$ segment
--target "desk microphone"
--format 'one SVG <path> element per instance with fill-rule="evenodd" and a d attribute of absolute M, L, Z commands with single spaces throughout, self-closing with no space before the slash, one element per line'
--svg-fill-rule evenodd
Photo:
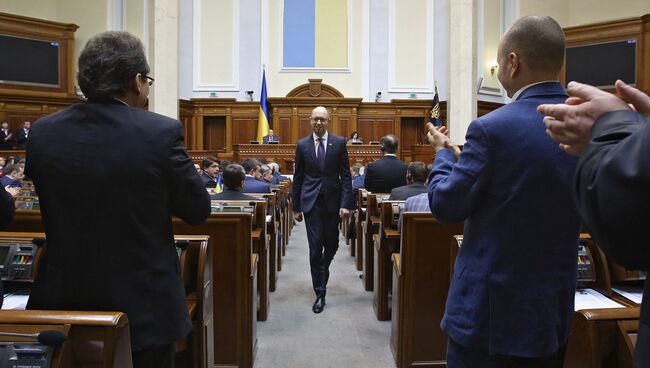
<path fill-rule="evenodd" d="M 16 337 L 27 338 L 37 340 L 40 344 L 50 346 L 57 346 L 62 344 L 66 340 L 66 336 L 62 331 L 56 330 L 45 330 L 38 333 L 26 334 L 20 333 L 0 332 L 0 336 L 11 337 Z"/>

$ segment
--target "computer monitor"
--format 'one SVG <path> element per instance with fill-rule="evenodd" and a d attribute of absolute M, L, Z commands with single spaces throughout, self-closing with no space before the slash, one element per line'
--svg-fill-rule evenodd
<path fill-rule="evenodd" d="M 372 145 L 379 145 L 380 143 L 380 141 L 369 141 L 369 144 Z"/>
<path fill-rule="evenodd" d="M 248 143 L 253 144 L 259 144 L 260 142 L 256 140 L 252 140 Z"/>
<path fill-rule="evenodd" d="M 353 145 L 361 145 L 364 143 L 360 141 L 355 141 L 350 143 Z"/>
<path fill-rule="evenodd" d="M 277 141 L 269 141 L 268 144 L 279 144 L 279 142 Z"/>

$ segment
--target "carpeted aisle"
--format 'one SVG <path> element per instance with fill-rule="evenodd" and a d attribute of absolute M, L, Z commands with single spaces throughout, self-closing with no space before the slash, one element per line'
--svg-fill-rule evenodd
<path fill-rule="evenodd" d="M 278 275 L 277 291 L 271 294 L 271 306 L 269 318 L 266 322 L 258 322 L 257 329 L 258 346 L 255 363 L 255 368 L 391 368 L 395 367 L 389 344 L 391 321 L 381 322 L 376 320 L 372 306 L 372 293 L 364 291 L 359 275 L 354 266 L 354 258 L 349 256 L 349 248 L 341 238 L 339 250 L 332 264 L 325 309 L 321 314 L 315 314 L 310 310 L 315 298 L 311 285 L 308 255 L 308 247 L 304 223 L 298 223 L 293 230 L 283 262 L 283 269 Z"/>

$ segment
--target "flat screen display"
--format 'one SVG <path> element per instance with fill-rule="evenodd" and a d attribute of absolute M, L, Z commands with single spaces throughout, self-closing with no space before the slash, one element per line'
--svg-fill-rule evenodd
<path fill-rule="evenodd" d="M 38 40 L 4 35 L 0 35 L 0 79 L 0 83 L 5 83 L 33 85 L 59 86 L 59 43 L 57 42 Z"/>
<path fill-rule="evenodd" d="M 629 84 L 634 84 L 636 75 L 636 48 L 637 44 L 635 39 L 595 44 L 567 47 L 566 52 L 566 82 L 575 81 L 590 84 L 599 87 L 612 87 L 618 78 Z"/>

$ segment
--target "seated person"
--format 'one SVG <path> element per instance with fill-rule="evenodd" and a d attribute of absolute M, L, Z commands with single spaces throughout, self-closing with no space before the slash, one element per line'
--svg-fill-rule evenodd
<path fill-rule="evenodd" d="M 358 191 L 358 189 L 363 188 L 364 188 L 364 185 L 365 175 L 361 174 L 364 169 L 363 165 L 359 163 L 355 163 L 351 168 L 352 183 L 352 187 L 354 191 Z"/>
<path fill-rule="evenodd" d="M 351 135 L 349 140 L 347 142 L 348 145 L 353 144 L 362 144 L 363 142 L 361 138 L 359 137 L 358 132 L 354 131 Z"/>
<path fill-rule="evenodd" d="M 410 197 L 423 193 L 427 193 L 428 189 L 425 183 L 427 179 L 429 172 L 426 165 L 420 161 L 415 161 L 410 163 L 407 169 L 406 178 L 407 184 L 399 187 L 393 188 L 390 195 L 389 200 L 405 200 Z"/>
<path fill-rule="evenodd" d="M 209 156 L 204 159 L 201 164 L 202 172 L 200 176 L 206 188 L 211 189 L 215 189 L 217 185 L 217 181 L 219 174 L 220 168 L 219 170 L 220 165 L 219 161 L 214 157 Z"/>
<path fill-rule="evenodd" d="M 288 179 L 287 177 L 283 176 L 280 172 L 280 165 L 274 162 L 271 162 L 268 164 L 272 171 L 273 179 L 271 183 L 273 185 L 277 185 L 281 182 Z"/>
<path fill-rule="evenodd" d="M 260 172 L 261 176 L 259 180 L 266 183 L 272 184 L 273 179 L 272 170 L 269 165 L 263 164 L 262 164 L 260 168 Z"/>
<path fill-rule="evenodd" d="M 15 164 L 6 168 L 6 174 L 0 178 L 0 183 L 3 187 L 22 188 L 22 180 L 25 176 L 24 171 L 24 165 L 20 164 Z"/>
<path fill-rule="evenodd" d="M 268 144 L 271 142 L 275 142 L 279 143 L 279 137 L 274 135 L 274 133 L 273 129 L 269 129 L 268 133 L 267 135 L 263 137 L 262 143 L 264 144 Z"/>
<path fill-rule="evenodd" d="M 258 160 L 254 159 L 247 159 L 241 164 L 246 172 L 245 183 L 243 190 L 244 193 L 271 193 L 270 184 L 258 180 L 261 178 L 260 167 L 261 169 L 261 164 Z"/>
<path fill-rule="evenodd" d="M 224 188 L 222 192 L 211 196 L 211 199 L 216 200 L 256 200 L 257 198 L 241 193 L 244 185 L 246 175 L 243 166 L 236 164 L 229 164 L 222 173 Z"/>
<path fill-rule="evenodd" d="M 383 193 L 390 193 L 392 189 L 406 184 L 406 174 L 408 165 L 396 157 L 399 143 L 398 138 L 392 134 L 388 134 L 381 139 L 380 144 L 383 155 L 381 159 L 371 163 L 367 167 L 364 182 L 364 188 L 370 192 Z"/>

